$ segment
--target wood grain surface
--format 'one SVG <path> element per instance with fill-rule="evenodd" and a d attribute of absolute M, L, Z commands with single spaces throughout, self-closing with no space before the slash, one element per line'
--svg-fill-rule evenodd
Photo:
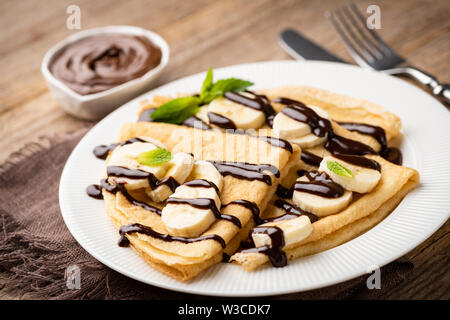
<path fill-rule="evenodd" d="M 50 96 L 40 70 L 40 63 L 46 51 L 57 42 L 77 31 L 66 29 L 67 8 L 71 3 L 81 7 L 81 29 L 110 25 L 134 25 L 152 30 L 164 37 L 171 47 L 171 59 L 167 68 L 157 82 L 155 86 L 195 73 L 204 71 L 210 66 L 216 68 L 229 65 L 260 61 L 290 59 L 277 43 L 279 32 L 288 27 L 296 28 L 319 44 L 348 61 L 352 61 L 343 44 L 324 16 L 325 12 L 347 4 L 347 0 L 314 1 L 300 0 L 154 0 L 148 1 L 132 0 L 70 1 L 50 0 L 46 1 L 30 0 L 25 1 L 3 0 L 0 4 L 0 120 L 0 163 L 26 142 L 35 141 L 39 136 L 74 130 L 92 124 L 74 118 L 66 114 Z M 357 6 L 364 11 L 370 3 L 380 5 L 382 28 L 379 32 L 382 38 L 413 64 L 436 76 L 443 82 L 450 82 L 450 2 L 446 0 L 420 1 L 399 0 L 395 1 L 356 1 Z M 405 282 L 382 295 L 387 299 L 450 299 L 449 254 L 450 247 L 449 222 L 421 245 L 405 256 L 415 265 L 412 276 Z M 0 298 L 12 299 L 23 297 L 23 293 L 0 290 Z"/>

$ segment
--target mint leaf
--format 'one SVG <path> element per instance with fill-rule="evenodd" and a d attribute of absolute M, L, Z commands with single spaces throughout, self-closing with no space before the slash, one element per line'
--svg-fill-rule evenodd
<path fill-rule="evenodd" d="M 253 84 L 252 82 L 235 78 L 221 79 L 214 83 L 213 80 L 213 71 L 210 67 L 203 82 L 202 88 L 199 96 L 183 97 L 172 100 L 162 105 L 153 112 L 150 116 L 154 121 L 167 123 L 180 124 L 188 118 L 198 112 L 201 105 L 204 105 L 221 96 L 225 93 L 230 91 L 237 92 L 243 91 Z"/>
<path fill-rule="evenodd" d="M 207 104 L 213 100 L 221 96 L 225 93 L 230 91 L 237 92 L 245 91 L 248 87 L 253 85 L 253 83 L 249 81 L 244 80 L 235 78 L 229 78 L 227 79 L 223 79 L 219 80 L 213 84 L 208 93 L 203 99 L 202 103 Z"/>
<path fill-rule="evenodd" d="M 190 97 L 184 97 L 175 99 L 168 102 L 162 105 L 153 112 L 150 116 L 154 121 L 178 124 L 182 123 L 185 120 L 198 112 L 199 108 L 200 99 L 196 96 L 192 96 Z"/>
<path fill-rule="evenodd" d="M 353 176 L 352 172 L 347 168 L 343 166 L 339 163 L 335 161 L 327 161 L 327 168 L 331 171 L 341 176 L 348 177 L 352 178 Z"/>
<path fill-rule="evenodd" d="M 170 160 L 171 160 L 171 153 L 167 150 L 163 148 L 159 148 L 145 152 L 140 153 L 138 156 L 137 161 L 141 164 L 149 166 L 157 166 Z"/>
<path fill-rule="evenodd" d="M 203 100 L 205 100 L 204 99 L 210 90 L 213 85 L 213 71 L 211 67 L 210 67 L 207 73 L 206 77 L 203 82 L 202 89 L 200 95 L 200 99 Z"/>

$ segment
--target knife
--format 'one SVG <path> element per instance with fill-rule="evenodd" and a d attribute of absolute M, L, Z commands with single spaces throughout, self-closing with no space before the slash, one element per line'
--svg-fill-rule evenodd
<path fill-rule="evenodd" d="M 336 62 L 345 63 L 349 63 L 327 51 L 296 31 L 291 29 L 286 29 L 280 33 L 279 44 L 289 55 L 295 59 L 300 60 L 318 60 Z"/>

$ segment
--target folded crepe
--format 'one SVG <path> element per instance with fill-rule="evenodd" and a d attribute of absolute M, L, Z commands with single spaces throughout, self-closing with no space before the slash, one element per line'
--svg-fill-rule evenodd
<path fill-rule="evenodd" d="M 223 188 L 220 194 L 220 200 L 222 204 L 221 214 L 230 215 L 239 219 L 241 228 L 226 220 L 219 219 L 200 236 L 215 235 L 223 239 L 225 247 L 216 239 L 207 239 L 190 243 L 178 241 L 165 241 L 160 238 L 137 232 L 128 233 L 126 236 L 133 248 L 145 261 L 156 269 L 178 280 L 185 281 L 193 278 L 207 268 L 222 261 L 224 253 L 230 255 L 236 251 L 242 241 L 246 239 L 253 223 L 254 210 L 263 211 L 276 189 L 279 180 L 284 177 L 300 156 L 300 149 L 296 146 L 287 149 L 273 145 L 263 139 L 244 135 L 230 134 L 214 131 L 207 131 L 163 123 L 150 123 L 140 122 L 123 124 L 118 142 L 137 137 L 148 137 L 159 140 L 173 154 L 179 152 L 192 153 L 195 159 L 269 165 L 279 170 L 279 174 L 263 172 L 270 177 L 269 181 L 242 178 L 224 173 Z M 149 227 L 161 235 L 169 234 L 159 214 L 132 203 L 123 192 L 110 193 L 105 188 L 103 192 L 107 213 L 117 228 L 136 223 Z M 162 208 L 162 204 L 151 202 L 145 194 L 133 193 L 133 198 L 155 207 Z M 256 208 L 246 207 L 245 203 L 252 203 Z M 234 201 L 239 203 L 226 205 Z M 244 206 L 238 202 L 245 201 Z"/>
<path fill-rule="evenodd" d="M 312 224 L 313 229 L 311 233 L 307 238 L 291 247 L 283 249 L 289 261 L 300 257 L 314 254 L 326 250 L 330 249 L 355 238 L 371 228 L 381 221 L 397 206 L 407 193 L 417 186 L 419 182 L 419 175 L 416 170 L 400 166 L 393 164 L 378 156 L 366 156 L 376 161 L 381 165 L 381 178 L 377 186 L 370 192 L 357 197 L 352 203 L 343 210 L 337 213 L 321 218 Z M 251 271 L 268 262 L 270 258 L 266 255 L 261 253 L 245 253 L 239 252 L 231 257 L 231 261 L 242 265 L 247 271 Z M 264 218 L 274 217 L 284 213 L 271 203 L 264 213 Z"/>
<path fill-rule="evenodd" d="M 220 199 L 225 204 L 241 198 L 256 203 L 261 213 L 259 219 L 269 219 L 285 214 L 274 202 L 280 198 L 274 193 L 278 183 L 287 188 L 293 184 L 298 177 L 297 171 L 317 170 L 317 165 L 303 161 L 299 147 L 292 143 L 293 152 L 271 145 L 267 139 L 224 133 L 222 129 L 200 130 L 181 126 L 148 122 L 152 110 L 176 97 L 185 95 L 171 96 L 155 96 L 149 101 L 143 101 L 139 116 L 141 122 L 123 125 L 119 141 L 141 136 L 148 136 L 160 140 L 172 152 L 188 152 L 200 159 L 272 164 L 281 170 L 280 178 L 272 177 L 273 184 L 269 186 L 260 181 L 248 181 L 225 176 L 225 187 Z M 312 221 L 312 230 L 308 237 L 282 249 L 289 260 L 327 250 L 355 238 L 380 222 L 396 207 L 406 194 L 419 183 L 419 176 L 416 170 L 393 164 L 376 155 L 365 155 L 381 165 L 381 179 L 371 192 L 354 196 L 352 202 L 340 212 Z M 225 240 L 227 246 L 223 249 L 215 240 L 207 240 L 188 244 L 162 241 L 139 233 L 132 233 L 127 235 L 134 249 L 153 267 L 177 279 L 185 281 L 194 277 L 207 268 L 221 261 L 223 253 L 232 256 L 230 260 L 241 265 L 248 271 L 254 270 L 269 261 L 269 256 L 263 253 L 243 251 L 235 253 L 239 249 L 241 242 L 249 238 L 249 234 L 255 225 L 251 210 L 240 205 L 232 205 L 224 207 L 222 212 L 238 217 L 242 224 L 241 230 L 227 221 L 219 220 L 204 234 L 217 234 Z M 347 130 L 346 123 L 363 124 L 380 128 L 385 132 L 386 142 L 391 142 L 400 136 L 401 123 L 398 117 L 379 106 L 364 100 L 349 97 L 324 90 L 303 86 L 287 86 L 257 92 L 266 96 L 276 112 L 280 112 L 286 104 L 273 102 L 278 98 L 287 98 L 318 107 L 326 111 L 330 117 L 333 131 L 340 136 L 360 142 L 379 152 L 384 147 L 375 136 L 356 131 Z M 150 226 L 161 233 L 168 233 L 158 215 L 151 215 L 146 211 L 129 203 L 120 192 L 114 195 L 104 190 L 108 213 L 117 227 L 135 222 Z M 331 155 L 322 145 L 302 149 L 320 158 Z M 265 124 L 253 134 L 263 137 L 273 135 L 272 129 Z M 265 150 L 262 156 L 259 151 L 261 147 Z"/>

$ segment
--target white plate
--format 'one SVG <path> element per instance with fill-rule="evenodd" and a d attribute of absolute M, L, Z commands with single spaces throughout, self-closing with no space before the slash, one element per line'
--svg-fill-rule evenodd
<path fill-rule="evenodd" d="M 103 202 L 88 197 L 84 191 L 89 184 L 98 183 L 103 171 L 104 162 L 94 157 L 92 151 L 96 145 L 109 143 L 116 139 L 122 123 L 136 121 L 140 100 L 152 95 L 194 91 L 200 89 L 204 74 L 198 74 L 172 82 L 131 101 L 112 113 L 99 123 L 81 140 L 68 159 L 61 178 L 59 196 L 62 215 L 70 231 L 79 243 L 93 256 L 104 264 L 125 275 L 140 281 L 166 289 L 206 295 L 229 296 L 258 296 L 280 294 L 303 291 L 331 285 L 362 275 L 372 266 L 382 266 L 405 254 L 429 237 L 448 219 L 450 211 L 450 113 L 434 98 L 402 80 L 352 66 L 334 63 L 314 62 L 276 61 L 233 66 L 214 70 L 215 79 L 234 76 L 253 81 L 256 89 L 269 88 L 277 86 L 302 84 L 326 89 L 336 92 L 366 99 L 381 105 L 398 115 L 403 123 L 404 140 L 401 147 L 404 157 L 404 165 L 417 169 L 421 176 L 421 185 L 410 193 L 384 221 L 356 239 L 330 250 L 311 256 L 291 261 L 285 268 L 266 268 L 249 274 L 236 265 L 222 263 L 211 268 L 190 283 L 181 283 L 162 274 L 151 268 L 131 249 L 117 246 L 119 234 L 105 214 Z"/>

